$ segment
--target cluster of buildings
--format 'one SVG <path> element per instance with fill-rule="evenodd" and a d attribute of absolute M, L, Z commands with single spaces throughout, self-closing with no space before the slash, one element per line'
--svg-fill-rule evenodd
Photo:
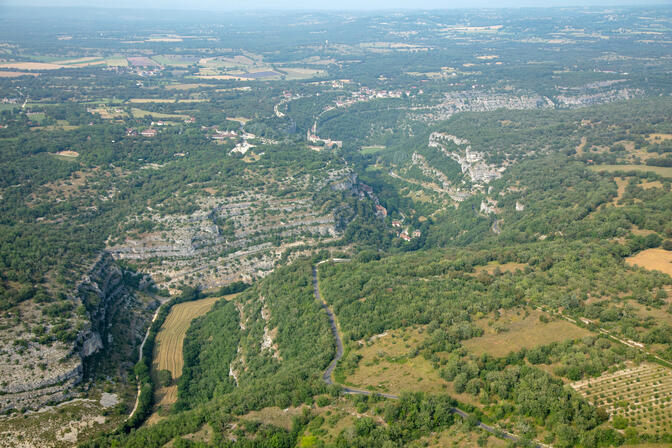
<path fill-rule="evenodd" d="M 387 91 L 385 90 L 371 89 L 367 87 L 363 87 L 351 93 L 351 97 L 346 99 L 344 98 L 336 100 L 335 105 L 337 107 L 347 107 L 359 102 L 372 101 L 370 100 L 385 98 L 401 98 L 403 95 L 410 96 L 412 92 L 408 91 L 403 92 L 400 90 Z"/>
<path fill-rule="evenodd" d="M 445 120 L 459 112 L 469 111 L 478 112 L 493 111 L 498 109 L 519 110 L 530 110 L 555 107 L 555 104 L 549 98 L 538 95 L 515 95 L 511 94 L 486 92 L 479 90 L 475 90 L 477 86 L 473 85 L 471 90 L 447 93 L 443 101 L 436 106 L 432 111 L 416 118 L 428 121 L 436 121 Z"/>
<path fill-rule="evenodd" d="M 217 126 L 201 126 L 201 129 L 207 132 L 209 131 L 208 137 L 216 141 L 220 141 L 238 139 L 243 139 L 237 142 L 235 146 L 231 151 L 231 153 L 235 153 L 246 154 L 248 150 L 257 146 L 247 140 L 257 139 L 257 135 L 243 131 L 238 132 L 231 130 L 219 130 Z M 263 144 L 276 144 L 277 142 L 273 140 L 264 138 L 259 138 Z"/>
<path fill-rule="evenodd" d="M 342 141 L 321 138 L 316 134 L 317 130 L 317 123 L 315 122 L 311 130 L 307 131 L 307 139 L 310 143 L 321 145 L 326 148 L 330 149 L 335 147 L 342 148 Z M 310 146 L 311 149 L 320 150 L 322 146 Z"/>
<path fill-rule="evenodd" d="M 376 216 L 382 219 L 386 218 L 388 215 L 387 209 L 379 203 L 379 198 L 375 195 L 371 186 L 361 183 L 360 182 L 359 187 L 361 191 L 374 201 L 375 204 Z M 410 232 L 408 227 L 403 228 L 403 220 L 392 220 L 392 226 L 398 230 L 396 236 L 406 241 L 411 241 L 413 238 L 421 237 L 421 231 L 416 229 Z"/>
<path fill-rule="evenodd" d="M 132 128 L 127 128 L 126 131 L 126 136 L 130 137 L 134 137 L 139 135 L 145 137 L 150 138 L 155 137 L 158 135 L 158 131 L 156 129 L 150 128 L 145 129 L 139 132 L 136 129 Z"/>
<path fill-rule="evenodd" d="M 421 231 L 417 229 L 409 233 L 408 227 L 402 229 L 403 224 L 401 220 L 392 220 L 392 226 L 396 228 L 401 229 L 397 234 L 397 238 L 398 237 L 406 241 L 410 241 L 414 238 L 417 238 L 421 236 Z"/>

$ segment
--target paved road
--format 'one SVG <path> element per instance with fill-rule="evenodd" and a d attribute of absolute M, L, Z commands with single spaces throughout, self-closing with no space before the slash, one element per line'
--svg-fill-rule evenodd
<path fill-rule="evenodd" d="M 355 395 L 376 395 L 391 399 L 399 399 L 397 395 L 382 393 L 377 393 L 365 390 L 343 386 L 334 382 L 332 378 L 333 371 L 343 355 L 343 343 L 338 328 L 336 319 L 332 310 L 321 296 L 318 284 L 318 274 L 317 269 L 318 265 L 327 262 L 327 261 L 322 261 L 313 266 L 313 277 L 314 295 L 325 311 L 328 317 L 331 327 L 332 334 L 336 344 L 336 353 L 333 359 L 323 374 L 323 379 L 326 384 L 331 385 L 335 384 L 341 386 L 343 393 Z M 517 437 L 479 421 L 477 426 L 488 432 L 504 439 L 516 442 L 521 440 Z M 463 418 L 468 418 L 469 414 L 462 410 L 456 407 L 451 409 L 451 412 L 458 415 Z M 339 262 L 350 261 L 347 259 L 333 259 L 328 261 L 335 262 Z M 538 448 L 543 448 L 543 445 L 534 445 Z"/>

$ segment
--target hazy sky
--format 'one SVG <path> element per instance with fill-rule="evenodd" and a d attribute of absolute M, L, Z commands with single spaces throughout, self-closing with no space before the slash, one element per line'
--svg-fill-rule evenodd
<path fill-rule="evenodd" d="M 672 0 L 549 0 L 542 1 L 534 0 L 323 0 L 319 1 L 309 0 L 157 0 L 0 0 L 0 5 L 23 6 L 70 6 L 171 9 L 212 10 L 239 10 L 262 9 L 288 10 L 299 9 L 356 9 L 360 10 L 373 9 L 424 9 L 469 8 L 524 7 L 610 5 L 627 5 L 648 4 L 671 5 Z"/>

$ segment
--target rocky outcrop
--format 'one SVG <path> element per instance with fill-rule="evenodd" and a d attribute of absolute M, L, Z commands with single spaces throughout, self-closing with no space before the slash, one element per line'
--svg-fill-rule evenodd
<path fill-rule="evenodd" d="M 0 361 L 0 374 L 4 380 L 0 384 L 0 413 L 13 409 L 37 409 L 49 403 L 67 400 L 76 394 L 76 385 L 82 381 L 88 358 L 106 348 L 112 340 L 109 331 L 112 326 L 112 316 L 118 315 L 137 301 L 124 284 L 124 273 L 109 254 L 103 253 L 76 287 L 73 295 L 69 298 L 78 306 L 82 304 L 87 308 L 88 322 L 77 321 L 72 318 L 71 324 L 81 326 L 75 341 L 68 344 L 61 342 L 55 342 L 50 345 L 30 341 L 21 350 L 15 349 Z"/>

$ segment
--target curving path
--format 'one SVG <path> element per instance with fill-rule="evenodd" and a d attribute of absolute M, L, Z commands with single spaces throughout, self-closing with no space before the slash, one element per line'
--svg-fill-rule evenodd
<path fill-rule="evenodd" d="M 153 294 L 152 297 L 160 302 L 160 303 L 156 310 L 148 327 L 145 335 L 143 340 L 138 349 L 139 354 L 138 363 L 142 360 L 143 356 L 143 352 L 144 346 L 148 338 L 150 331 L 152 325 L 158 316 L 159 312 L 164 304 L 169 299 L 161 298 Z M 139 404 L 139 402 L 141 387 L 140 383 L 138 381 L 137 387 L 136 398 L 135 403 L 133 408 L 127 418 L 130 419 L 136 411 Z"/>
<path fill-rule="evenodd" d="M 331 330 L 336 344 L 336 353 L 333 359 L 323 374 L 323 379 L 326 384 L 341 386 L 343 393 L 355 395 L 376 395 L 391 399 L 399 399 L 397 395 L 382 393 L 377 393 L 366 390 L 358 389 L 344 386 L 334 382 L 332 378 L 332 374 L 343 355 L 343 346 L 342 339 L 339 332 L 336 318 L 332 310 L 324 300 L 320 294 L 318 282 L 318 273 L 317 269 L 320 264 L 328 262 L 342 262 L 351 261 L 348 259 L 332 259 L 322 261 L 313 266 L 313 284 L 315 297 L 320 303 L 327 315 L 331 326 Z M 490 433 L 498 437 L 515 442 L 521 442 L 519 438 L 502 430 L 493 427 L 479 421 L 477 426 Z M 469 414 L 456 407 L 451 409 L 451 412 L 463 418 L 468 418 Z M 545 445 L 536 444 L 535 448 L 543 448 Z"/>

